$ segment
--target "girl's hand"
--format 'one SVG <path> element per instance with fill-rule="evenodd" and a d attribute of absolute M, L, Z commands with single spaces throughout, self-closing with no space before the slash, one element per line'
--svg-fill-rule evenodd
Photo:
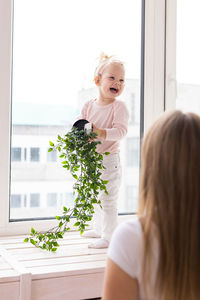
<path fill-rule="evenodd" d="M 98 138 L 103 139 L 107 138 L 106 137 L 106 130 L 104 129 L 97 128 L 93 122 L 92 124 L 93 128 L 93 132 L 97 133 L 98 134 Z"/>

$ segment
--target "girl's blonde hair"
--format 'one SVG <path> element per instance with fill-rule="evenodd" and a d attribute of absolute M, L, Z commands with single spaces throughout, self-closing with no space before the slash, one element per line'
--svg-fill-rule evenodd
<path fill-rule="evenodd" d="M 200 299 L 200 287 L 199 283 L 200 273 L 200 117 L 192 113 L 183 113 L 180 111 L 175 111 L 170 113 L 166 113 L 155 122 L 148 132 L 143 142 L 141 160 L 141 171 L 139 201 L 139 214 L 143 229 L 145 246 L 144 251 L 143 278 L 145 283 L 149 282 L 149 278 L 151 266 L 151 254 L 152 248 L 151 239 L 152 225 L 155 224 L 159 248 L 159 260 L 156 281 L 155 292 L 161 295 L 159 299 L 170 300 L 195 300 Z"/>
<path fill-rule="evenodd" d="M 102 52 L 99 57 L 99 62 L 95 70 L 95 75 L 94 73 L 95 78 L 97 76 L 101 76 L 103 72 L 106 67 L 107 66 L 112 63 L 118 63 L 124 67 L 124 63 L 115 56 L 114 55 L 110 56 L 107 55 L 103 52 Z"/>

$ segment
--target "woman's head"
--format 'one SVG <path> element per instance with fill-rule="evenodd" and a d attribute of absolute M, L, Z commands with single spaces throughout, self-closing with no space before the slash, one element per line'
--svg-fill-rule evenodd
<path fill-rule="evenodd" d="M 157 285 L 166 297 L 163 299 L 197 299 L 195 295 L 199 292 L 197 278 L 200 274 L 199 262 L 200 260 L 200 193 L 200 117 L 192 113 L 183 113 L 179 110 L 163 114 L 152 126 L 147 133 L 143 141 L 141 161 L 142 165 L 140 186 L 139 209 L 141 215 L 145 216 L 143 225 L 146 244 L 146 252 L 149 253 L 151 224 L 156 223 L 160 252 L 159 264 L 157 278 Z"/>
<path fill-rule="evenodd" d="M 158 209 L 164 209 L 170 214 L 170 209 L 181 208 L 179 212 L 183 212 L 183 205 L 189 207 L 191 202 L 198 200 L 196 205 L 200 206 L 200 126 L 200 118 L 196 115 L 192 113 L 182 113 L 180 110 L 168 113 L 164 113 L 151 127 L 145 137 L 142 148 L 142 163 L 141 182 L 142 206 L 145 206 L 148 213 L 148 206 L 154 206 L 151 208 L 158 212 Z"/>
<path fill-rule="evenodd" d="M 124 87 L 124 83 L 125 71 L 123 62 L 122 62 L 113 56 L 108 56 L 104 54 L 102 54 L 98 65 L 95 71 L 95 75 L 94 79 L 95 83 L 99 88 L 100 93 L 102 97 L 109 98 L 114 98 L 118 96 L 122 93 Z"/>

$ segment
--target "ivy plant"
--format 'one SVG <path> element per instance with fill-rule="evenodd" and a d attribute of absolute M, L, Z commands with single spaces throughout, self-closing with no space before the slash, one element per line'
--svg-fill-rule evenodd
<path fill-rule="evenodd" d="M 88 222 L 91 221 L 94 213 L 94 204 L 102 205 L 98 198 L 99 192 L 103 191 L 108 194 L 106 187 L 107 181 L 101 178 L 101 172 L 104 167 L 103 164 L 103 155 L 96 152 L 96 146 L 101 143 L 95 139 L 97 134 L 93 132 L 87 134 L 86 131 L 73 127 L 63 138 L 58 134 L 56 144 L 50 141 L 50 147 L 48 151 L 58 151 L 61 161 L 62 167 L 71 172 L 71 174 L 75 180 L 73 187 L 74 201 L 74 207 L 72 208 L 63 207 L 63 212 L 61 216 L 55 216 L 58 221 L 58 225 L 46 231 L 40 232 L 31 227 L 31 232 L 29 237 L 25 238 L 24 242 L 29 242 L 39 248 L 53 252 L 56 251 L 59 245 L 58 240 L 63 238 L 65 233 L 70 230 L 69 223 L 71 218 L 75 218 L 74 226 L 80 231 L 81 235 L 88 225 Z M 103 154 L 108 155 L 108 151 Z"/>

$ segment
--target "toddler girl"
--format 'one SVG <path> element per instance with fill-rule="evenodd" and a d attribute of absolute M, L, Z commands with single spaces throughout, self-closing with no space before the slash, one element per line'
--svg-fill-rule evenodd
<path fill-rule="evenodd" d="M 95 71 L 94 81 L 99 91 L 99 95 L 97 99 L 93 99 L 87 102 L 82 109 L 80 119 L 87 119 L 93 126 L 93 131 L 98 134 L 97 139 L 101 141 L 101 144 L 97 145 L 97 151 L 102 154 L 106 152 L 110 152 L 110 155 L 104 155 L 103 164 L 105 168 L 102 172 L 102 179 L 110 181 L 107 185 L 108 195 L 106 195 L 103 191 L 99 193 L 99 199 L 101 200 L 102 210 L 99 205 L 95 205 L 95 213 L 93 217 L 93 230 L 86 231 L 83 235 L 85 237 L 100 238 L 88 246 L 91 248 L 107 248 L 112 234 L 117 224 L 117 201 L 121 178 L 121 169 L 119 153 L 120 152 L 119 148 L 120 140 L 126 135 L 129 115 L 124 102 L 116 99 L 122 92 L 124 88 L 124 84 L 125 70 L 122 62 L 113 57 L 109 57 L 104 55 L 101 59 Z"/>

